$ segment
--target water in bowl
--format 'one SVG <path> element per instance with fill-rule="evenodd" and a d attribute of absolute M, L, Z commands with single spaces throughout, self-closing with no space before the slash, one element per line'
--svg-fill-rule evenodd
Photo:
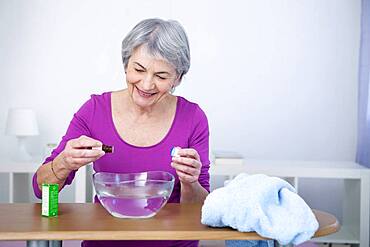
<path fill-rule="evenodd" d="M 98 197 L 101 203 L 113 216 L 121 218 L 148 218 L 154 215 L 164 206 L 168 199 L 172 190 L 170 189 L 168 181 L 142 180 L 136 180 L 134 181 L 127 181 L 119 183 L 95 183 L 96 189 L 98 192 L 99 190 Z"/>

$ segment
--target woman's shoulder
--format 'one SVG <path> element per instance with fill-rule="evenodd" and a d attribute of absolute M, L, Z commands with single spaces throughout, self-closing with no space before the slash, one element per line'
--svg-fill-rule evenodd
<path fill-rule="evenodd" d="M 115 92 L 104 92 L 102 93 L 97 93 L 91 94 L 89 99 L 85 102 L 84 106 L 93 107 L 101 106 L 105 107 L 110 105 L 111 99 L 111 95 Z"/>
<path fill-rule="evenodd" d="M 177 96 L 178 103 L 181 107 L 185 108 L 189 108 L 194 109 L 199 107 L 199 105 L 198 104 L 187 99 L 181 96 Z"/>
<path fill-rule="evenodd" d="M 103 92 L 105 93 L 97 94 L 91 94 L 89 99 L 88 99 L 85 101 L 77 112 L 78 115 L 91 115 L 91 114 L 96 112 L 99 108 L 106 108 L 107 104 L 109 104 L 110 100 L 110 96 L 111 92 Z"/>
<path fill-rule="evenodd" d="M 87 99 L 81 107 L 80 106 L 79 112 L 83 112 L 86 111 L 90 112 L 91 111 L 95 111 L 101 107 L 105 108 L 107 105 L 109 106 L 111 94 L 111 92 L 103 92 L 105 93 L 95 94 L 91 94 L 89 99 Z"/>
<path fill-rule="evenodd" d="M 182 130 L 186 129 L 190 130 L 188 131 L 189 137 L 192 141 L 196 140 L 199 136 L 208 135 L 209 130 L 208 129 L 208 119 L 205 112 L 202 109 L 197 103 L 188 100 L 182 97 L 178 96 L 178 100 L 180 108 L 179 113 L 179 117 L 182 120 L 178 122 Z"/>
<path fill-rule="evenodd" d="M 188 115 L 192 115 L 192 117 L 199 118 L 206 118 L 206 115 L 202 108 L 201 109 L 200 105 L 185 98 L 181 96 L 177 96 L 178 100 L 178 105 L 180 109 L 184 114 Z"/>
<path fill-rule="evenodd" d="M 115 92 L 108 91 L 110 92 L 96 93 L 90 95 L 90 99 L 89 100 L 100 102 L 103 101 L 109 101 L 111 97 L 111 95 Z"/>

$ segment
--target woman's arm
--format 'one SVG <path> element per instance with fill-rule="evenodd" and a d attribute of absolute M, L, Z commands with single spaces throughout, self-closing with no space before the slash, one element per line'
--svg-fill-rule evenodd
<path fill-rule="evenodd" d="M 49 183 L 58 184 L 59 186 L 59 191 L 63 187 L 65 182 L 71 171 L 66 169 L 64 165 L 62 163 L 63 158 L 61 158 L 61 154 L 60 154 L 52 161 L 48 163 L 41 165 L 38 169 L 36 173 L 37 175 L 37 184 L 40 190 L 43 183 Z M 52 168 L 53 165 L 53 170 Z"/>
<path fill-rule="evenodd" d="M 204 112 L 197 106 L 194 111 L 194 114 L 190 117 L 193 120 L 189 140 L 189 148 L 180 149 L 177 153 L 179 157 L 173 156 L 171 166 L 176 169 L 176 172 L 179 178 L 181 186 L 181 195 L 180 202 L 203 202 L 209 193 L 209 149 L 209 131 L 207 118 Z"/>
<path fill-rule="evenodd" d="M 204 202 L 205 198 L 208 196 L 209 192 L 201 186 L 199 182 L 197 181 L 198 182 L 190 183 L 181 183 L 181 194 L 180 203 L 203 202 Z"/>
<path fill-rule="evenodd" d="M 64 150 L 53 160 L 39 167 L 36 173 L 37 175 L 37 185 L 41 191 L 42 183 L 57 183 L 59 186 L 59 190 L 62 188 L 67 178 L 72 171 L 77 170 L 81 167 L 95 161 L 101 157 L 106 153 L 99 149 L 84 149 L 90 147 L 94 147 L 98 148 L 102 146 L 101 142 L 86 136 L 81 136 L 78 138 L 69 140 L 66 145 Z"/>
<path fill-rule="evenodd" d="M 82 136 L 91 136 L 91 131 L 90 127 L 92 122 L 95 109 L 95 97 L 91 95 L 91 99 L 85 102 L 74 115 L 65 134 L 59 144 L 46 159 L 34 174 L 32 182 L 34 193 L 37 198 L 41 198 L 42 194 L 41 187 L 43 183 L 58 183 L 60 191 L 65 185 L 71 184 L 77 169 L 73 169 L 73 167 L 68 167 L 66 158 L 68 157 L 65 152 L 68 148 L 68 144 L 74 139 L 77 139 Z M 50 167 L 53 166 L 54 174 Z"/>
<path fill-rule="evenodd" d="M 198 153 L 195 149 L 189 148 L 187 149 L 180 149 L 177 153 L 178 157 L 174 156 L 172 159 L 171 166 L 175 168 L 181 184 L 181 196 L 180 201 L 181 203 L 196 202 L 203 202 L 208 195 L 208 191 L 199 183 L 199 177 L 201 173 L 202 164 Z"/>

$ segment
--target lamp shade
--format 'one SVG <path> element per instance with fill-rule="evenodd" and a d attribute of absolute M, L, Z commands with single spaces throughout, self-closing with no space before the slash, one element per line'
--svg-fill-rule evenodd
<path fill-rule="evenodd" d="M 39 134 L 39 132 L 35 113 L 32 109 L 24 108 L 13 108 L 9 109 L 8 114 L 6 126 L 6 134 L 10 135 L 21 136 L 34 136 Z"/>

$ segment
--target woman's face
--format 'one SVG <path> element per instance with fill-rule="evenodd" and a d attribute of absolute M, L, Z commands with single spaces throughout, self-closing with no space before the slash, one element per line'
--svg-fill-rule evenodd
<path fill-rule="evenodd" d="M 163 59 L 157 58 L 148 53 L 145 46 L 138 46 L 133 52 L 128 62 L 126 70 L 126 78 L 129 94 L 136 105 L 142 108 L 149 108 L 153 106 L 168 95 L 172 87 L 177 81 L 176 71 L 174 67 Z"/>

